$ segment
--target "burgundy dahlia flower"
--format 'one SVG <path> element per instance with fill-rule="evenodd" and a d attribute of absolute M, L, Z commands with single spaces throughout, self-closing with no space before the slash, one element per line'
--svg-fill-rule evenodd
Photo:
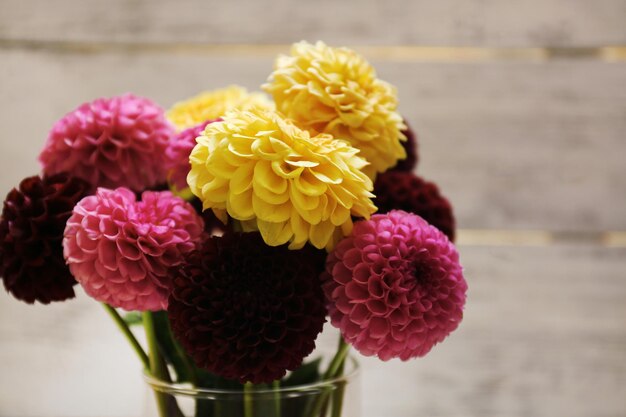
<path fill-rule="evenodd" d="M 151 311 L 166 309 L 171 286 L 171 269 L 183 262 L 184 256 L 194 250 L 201 240 L 204 226 L 202 220 L 189 204 L 168 192 L 143 192 L 141 201 L 137 202 L 134 193 L 124 187 L 112 190 L 100 188 L 94 196 L 86 197 L 78 203 L 67 223 L 63 243 L 65 257 L 72 273 L 88 294 L 99 301 L 128 310 Z"/>
<path fill-rule="evenodd" d="M 76 203 L 86 195 L 90 185 L 83 180 L 63 174 L 42 177 L 34 176 L 25 179 L 7 195 L 0 220 L 0 273 L 6 290 L 18 299 L 30 303 L 38 301 L 44 304 L 69 299 L 75 296 L 73 287 L 76 283 L 63 258 L 62 239 L 66 223 Z"/>
<path fill-rule="evenodd" d="M 90 103 L 86 103 L 66 115 L 53 126 L 44 148 L 39 156 L 45 173 L 50 174 L 61 172 L 68 172 L 89 182 L 94 190 L 98 187 L 114 188 L 122 186 L 138 191 L 166 182 L 166 149 L 171 138 L 174 134 L 174 129 L 165 118 L 163 109 L 147 99 L 128 94 L 122 96 L 98 99 Z"/>
<path fill-rule="evenodd" d="M 203 132 L 205 126 L 217 120 L 209 120 L 175 134 L 166 151 L 167 161 L 168 182 L 178 190 L 183 190 L 188 188 L 187 180 L 187 176 L 190 170 L 189 156 L 196 143 L 196 138 Z"/>
<path fill-rule="evenodd" d="M 419 160 L 417 136 L 408 124 L 405 119 L 404 122 L 407 128 L 401 132 L 406 136 L 407 140 L 401 142 L 402 145 L 407 155 L 405 159 L 399 160 L 395 167 L 390 169 L 390 171 L 399 171 L 412 172 L 416 167 Z"/>
<path fill-rule="evenodd" d="M 392 211 L 387 214 L 376 214 L 370 220 L 355 223 L 352 235 L 341 241 L 327 259 L 326 270 L 321 276 L 332 325 L 340 329 L 343 337 L 361 353 L 368 356 L 376 355 L 385 361 L 395 357 L 405 360 L 426 355 L 435 344 L 444 340 L 459 324 L 462 319 L 467 287 L 455 248 L 445 235 L 418 216 L 401 211 Z"/>
<path fill-rule="evenodd" d="M 377 197 L 373 200 L 378 209 L 378 213 L 386 213 L 392 210 L 401 210 L 416 214 L 446 234 L 452 242 L 455 238 L 455 220 L 451 204 L 440 192 L 436 184 L 426 181 L 410 172 L 403 172 L 389 171 L 378 175 L 374 187 L 374 193 Z"/>
<path fill-rule="evenodd" d="M 325 321 L 324 295 L 318 278 L 322 268 L 324 253 L 308 247 L 301 250 L 289 250 L 286 245 L 275 247 L 266 245 L 259 233 L 231 233 L 208 239 L 201 250 L 191 255 L 186 265 L 179 269 L 170 298 L 168 313 L 174 334 L 197 365 L 225 378 L 254 383 L 267 383 L 280 378 L 301 365 L 302 361 L 315 347 L 315 340 Z"/>

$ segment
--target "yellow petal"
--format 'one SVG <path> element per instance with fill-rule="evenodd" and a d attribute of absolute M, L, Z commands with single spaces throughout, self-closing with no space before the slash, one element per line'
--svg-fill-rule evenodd
<path fill-rule="evenodd" d="M 255 217 L 255 215 L 252 204 L 252 196 L 253 194 L 250 188 L 249 190 L 245 192 L 240 194 L 236 194 L 232 193 L 228 195 L 227 206 L 228 213 L 234 218 L 238 220 L 249 220 Z"/>
<path fill-rule="evenodd" d="M 288 166 L 285 162 L 277 161 L 273 161 L 271 164 L 272 170 L 278 175 L 283 178 L 295 178 L 299 176 L 302 172 L 304 168 L 302 167 L 298 167 L 294 169 Z"/>
<path fill-rule="evenodd" d="M 292 183 L 289 188 L 289 195 L 292 201 L 294 206 L 299 210 L 311 210 L 319 206 L 319 197 L 309 196 L 302 194 Z"/>
<path fill-rule="evenodd" d="M 298 177 L 294 178 L 293 184 L 297 189 L 300 193 L 310 196 L 319 196 L 323 194 L 328 189 L 327 185 L 321 182 L 315 180 L 314 176 L 307 172 L 309 171 L 305 171 Z"/>
<path fill-rule="evenodd" d="M 315 225 L 311 225 L 310 234 L 310 240 L 312 245 L 319 249 L 325 248 L 332 236 L 335 230 L 335 226 L 330 222 L 322 222 Z"/>
<path fill-rule="evenodd" d="M 201 189 L 201 196 L 205 203 L 204 206 L 206 207 L 210 207 L 213 205 L 207 205 L 206 202 L 211 202 L 216 203 L 225 201 L 227 197 L 228 193 L 228 183 L 226 180 L 219 178 L 215 178 L 210 181 L 204 184 Z"/>
<path fill-rule="evenodd" d="M 350 217 L 350 210 L 349 210 L 341 205 L 337 205 L 332 212 L 330 218 L 331 223 L 336 226 L 339 226 L 346 222 Z"/>
<path fill-rule="evenodd" d="M 281 204 L 285 203 L 289 201 L 289 193 L 285 192 L 283 193 L 275 193 L 268 189 L 257 183 L 253 183 L 253 189 L 255 194 L 260 198 L 266 202 L 270 204 Z"/>
<path fill-rule="evenodd" d="M 252 177 L 251 172 L 253 172 L 255 164 L 254 161 L 252 161 L 244 165 L 238 167 L 235 171 L 230 180 L 230 192 L 236 194 L 240 194 L 248 190 L 252 187 Z"/>
<path fill-rule="evenodd" d="M 290 228 L 289 222 L 274 223 L 261 220 L 257 220 L 257 224 L 260 232 L 265 242 L 266 243 L 271 246 L 278 246 L 287 243 L 292 236 L 291 226 Z"/>
<path fill-rule="evenodd" d="M 265 161 L 258 161 L 255 166 L 254 170 L 253 183 L 255 187 L 260 186 L 274 193 L 278 194 L 285 193 L 288 187 L 288 181 L 284 178 L 276 174 L 272 169 L 272 163 Z"/>
<path fill-rule="evenodd" d="M 291 215 L 291 204 L 281 204 L 275 205 L 266 202 L 253 193 L 252 200 L 252 207 L 254 213 L 258 219 L 275 223 L 287 221 Z"/>
<path fill-rule="evenodd" d="M 224 225 L 228 224 L 228 218 L 227 211 L 224 209 L 219 209 L 213 208 L 212 210 L 217 219 L 221 221 Z"/>
<path fill-rule="evenodd" d="M 309 224 L 304 221 L 298 213 L 293 209 L 291 213 L 290 224 L 293 234 L 292 245 L 302 247 L 308 241 L 309 237 Z"/>

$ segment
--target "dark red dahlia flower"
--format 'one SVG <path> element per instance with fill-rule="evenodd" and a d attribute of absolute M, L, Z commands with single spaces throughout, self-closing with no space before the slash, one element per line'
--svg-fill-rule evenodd
<path fill-rule="evenodd" d="M 407 140 L 401 142 L 401 143 L 405 150 L 407 156 L 405 159 L 399 160 L 395 166 L 389 170 L 392 171 L 401 171 L 412 172 L 415 168 L 419 160 L 417 136 L 413 131 L 404 119 L 404 122 L 408 129 L 401 131 L 406 136 Z"/>
<path fill-rule="evenodd" d="M 395 209 L 413 213 L 418 215 L 447 235 L 450 240 L 454 242 L 455 234 L 455 221 L 451 204 L 440 192 L 436 184 L 426 181 L 410 172 L 403 172 L 389 171 L 378 175 L 374 186 L 375 204 L 378 208 L 378 213 L 386 213 Z"/>
<path fill-rule="evenodd" d="M 0 273 L 6 290 L 18 299 L 29 303 L 40 302 L 44 304 L 69 299 L 75 296 L 73 286 L 77 283 L 64 262 L 62 242 L 64 229 L 76 203 L 85 196 L 90 187 L 87 182 L 63 173 L 45 177 L 34 176 L 25 179 L 7 195 L 0 220 Z"/>
<path fill-rule="evenodd" d="M 214 237 L 207 240 L 203 249 L 193 254 L 174 280 L 174 289 L 170 296 L 168 312 L 174 334 L 199 366 L 226 378 L 242 382 L 265 383 L 281 378 L 288 370 L 295 370 L 315 347 L 315 340 L 325 321 L 324 296 L 318 276 L 322 269 L 324 253 L 312 249 L 288 250 L 287 246 L 271 247 L 265 244 L 259 233 L 227 233 L 221 237 Z"/>

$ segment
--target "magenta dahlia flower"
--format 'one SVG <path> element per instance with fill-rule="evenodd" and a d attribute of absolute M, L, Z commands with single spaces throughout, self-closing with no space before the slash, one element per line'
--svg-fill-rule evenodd
<path fill-rule="evenodd" d="M 65 258 L 73 275 L 89 295 L 99 301 L 128 310 L 151 311 L 166 309 L 171 286 L 171 268 L 181 264 L 184 256 L 194 250 L 201 240 L 204 226 L 201 218 L 189 204 L 168 192 L 143 192 L 141 201 L 137 202 L 134 193 L 124 187 L 112 190 L 100 188 L 95 195 L 84 198 L 76 205 L 65 229 L 63 244 Z"/>
<path fill-rule="evenodd" d="M 171 138 L 174 134 L 174 129 L 165 118 L 163 109 L 147 99 L 128 94 L 111 98 L 101 98 L 89 103 L 85 103 L 65 116 L 55 124 L 50 132 L 46 143 L 39 157 L 44 173 L 51 174 L 66 172 L 89 182 L 94 190 L 98 187 L 114 188 L 124 186 L 138 192 L 157 185 L 166 181 L 166 149 Z"/>
<path fill-rule="evenodd" d="M 387 214 L 375 214 L 370 220 L 355 223 L 352 235 L 341 241 L 327 259 L 326 270 L 321 276 L 332 325 L 341 330 L 343 337 L 365 356 L 376 356 L 385 361 L 395 357 L 405 360 L 426 355 L 434 345 L 444 340 L 459 324 L 462 319 L 467 287 L 456 249 L 443 233 L 416 215 L 400 211 L 392 211 Z"/>
<path fill-rule="evenodd" d="M 191 168 L 189 160 L 189 156 L 196 143 L 196 138 L 200 136 L 206 126 L 217 120 L 209 120 L 190 128 L 184 130 L 175 135 L 169 145 L 166 151 L 167 161 L 168 182 L 178 190 L 182 190 L 188 188 L 187 181 L 187 176 Z"/>
<path fill-rule="evenodd" d="M 268 383 L 284 376 L 288 370 L 296 370 L 304 358 L 313 351 L 317 335 L 321 332 L 326 315 L 324 296 L 319 279 L 325 253 L 308 246 L 300 250 L 289 250 L 286 245 L 274 247 L 266 245 L 259 233 L 231 233 L 206 240 L 201 250 L 191 254 L 183 267 L 178 269 L 170 299 L 168 313 L 174 334 L 197 365 L 225 378 L 254 383 Z"/>

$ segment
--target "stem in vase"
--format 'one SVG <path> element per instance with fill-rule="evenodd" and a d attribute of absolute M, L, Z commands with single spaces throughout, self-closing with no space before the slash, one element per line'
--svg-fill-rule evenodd
<path fill-rule="evenodd" d="M 336 353 L 323 376 L 322 382 L 334 378 L 339 377 L 343 372 L 345 360 L 349 351 L 350 345 L 346 343 L 340 334 L 338 348 Z M 329 401 L 329 396 L 331 395 L 332 387 L 328 387 L 321 392 L 313 405 L 311 412 L 307 414 L 310 417 L 325 417 Z M 338 417 L 341 415 L 341 411 L 344 391 L 341 387 L 337 387 L 333 393 L 332 398 L 333 396 L 333 417 Z"/>
<path fill-rule="evenodd" d="M 145 311 L 142 316 L 145 330 L 148 347 L 149 365 L 149 369 L 152 376 L 160 380 L 167 382 L 172 382 L 165 361 L 160 353 L 155 328 L 155 323 L 153 313 L 149 311 Z M 164 393 L 154 390 L 160 417 L 184 417 L 178 406 L 174 397 L 171 397 Z"/>
<path fill-rule="evenodd" d="M 277 417 L 281 417 L 281 399 L 279 391 L 281 385 L 280 380 L 275 380 L 272 385 L 273 386 L 274 394 L 275 416 Z"/>
<path fill-rule="evenodd" d="M 112 307 L 106 303 L 102 303 L 103 306 L 112 318 L 117 326 L 126 338 L 146 369 L 150 368 L 149 358 L 131 331 L 127 324 L 117 311 Z"/>
<path fill-rule="evenodd" d="M 248 382 L 244 384 L 244 417 L 254 417 L 253 406 L 254 406 L 253 401 L 252 395 L 253 385 L 249 382 Z"/>

